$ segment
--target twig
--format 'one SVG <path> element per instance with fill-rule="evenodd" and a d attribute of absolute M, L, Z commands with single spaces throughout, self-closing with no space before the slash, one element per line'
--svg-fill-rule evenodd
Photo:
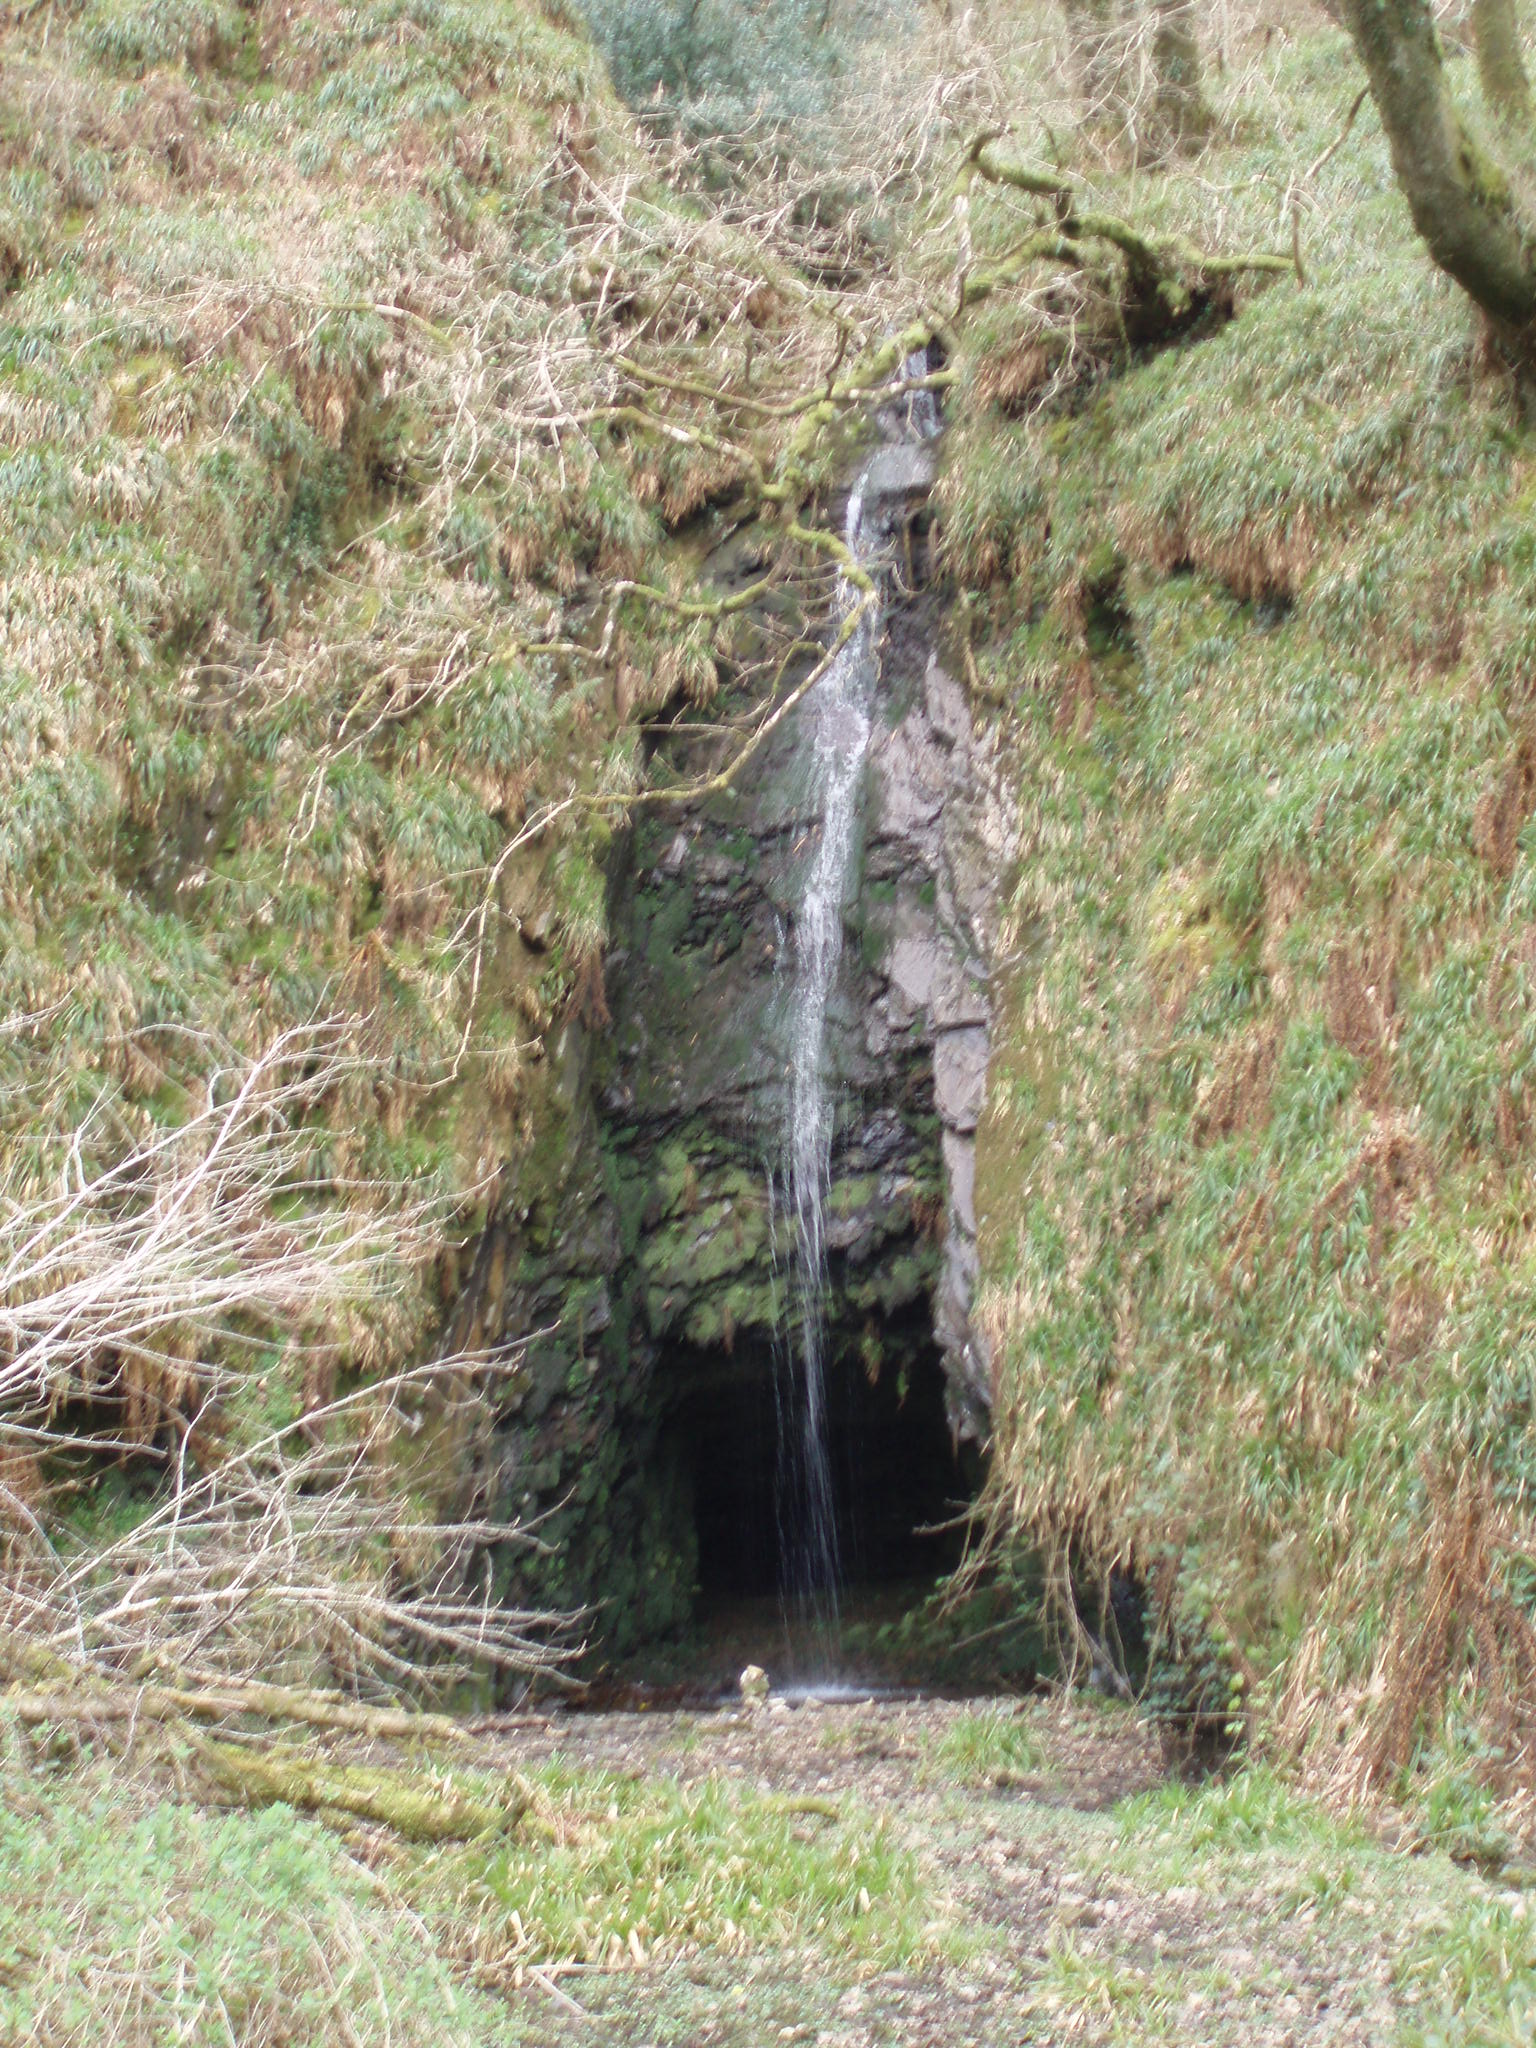
<path fill-rule="evenodd" d="M 1316 159 L 1304 173 L 1304 183 L 1312 180 L 1343 146 L 1351 131 L 1355 121 L 1371 92 L 1368 83 L 1360 89 L 1350 107 L 1339 135 Z"/>
<path fill-rule="evenodd" d="M 597 2017 L 562 1989 L 542 1965 L 530 1965 L 528 1974 L 550 1998 L 576 2016 L 584 2020 L 592 2021 Z"/>

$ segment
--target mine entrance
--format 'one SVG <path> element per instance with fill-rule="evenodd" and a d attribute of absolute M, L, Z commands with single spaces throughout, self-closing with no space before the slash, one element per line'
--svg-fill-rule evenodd
<path fill-rule="evenodd" d="M 847 1597 L 856 1604 L 864 1590 L 934 1580 L 959 1562 L 964 1534 L 956 1525 L 971 1486 L 953 1446 L 944 1408 L 944 1377 L 926 1313 L 918 1312 L 863 1331 L 838 1331 L 828 1349 L 826 1398 L 839 1554 Z M 756 1338 L 731 1352 L 696 1352 L 674 1362 L 677 1386 L 688 1390 L 673 1410 L 666 1429 L 666 1449 L 683 1482 L 679 1494 L 691 1504 L 702 1606 L 718 1610 L 734 1602 L 776 1600 L 785 1583 L 786 1503 L 781 1478 L 781 1375 L 787 1368 L 768 1341 Z"/>

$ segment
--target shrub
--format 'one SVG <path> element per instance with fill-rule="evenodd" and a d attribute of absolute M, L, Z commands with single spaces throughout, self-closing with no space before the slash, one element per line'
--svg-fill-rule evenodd
<path fill-rule="evenodd" d="M 904 7 L 864 5 L 841 9 L 836 23 L 825 0 L 762 0 L 748 7 L 739 0 L 582 0 L 587 22 L 607 59 L 616 89 L 630 103 L 697 140 L 770 135 L 803 151 L 834 118 L 844 98 L 859 48 L 865 41 L 901 33 Z"/>
<path fill-rule="evenodd" d="M 617 90 L 634 107 L 660 104 L 679 125 L 696 134 L 726 134 L 820 110 L 836 58 L 835 46 L 817 23 L 824 10 L 813 0 L 769 0 L 750 11 L 727 0 L 586 0 L 587 19 L 608 60 Z"/>

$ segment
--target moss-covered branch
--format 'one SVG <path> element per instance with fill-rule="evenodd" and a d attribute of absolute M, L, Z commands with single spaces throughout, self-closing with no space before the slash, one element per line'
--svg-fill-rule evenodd
<path fill-rule="evenodd" d="M 657 586 L 624 579 L 611 587 L 610 596 L 620 598 L 635 596 L 685 619 L 720 619 L 748 609 L 768 592 L 779 579 L 770 573 L 734 592 L 725 594 L 716 599 L 683 599 Z"/>
<path fill-rule="evenodd" d="M 1084 269 L 1091 262 L 1096 244 L 1119 251 L 1139 289 L 1160 295 L 1176 315 L 1187 309 L 1190 300 L 1189 277 L 1202 283 L 1241 274 L 1285 274 L 1295 272 L 1295 255 L 1272 252 L 1210 253 L 1183 236 L 1151 234 L 1121 216 L 1081 206 L 1077 192 L 1060 174 L 1017 162 L 998 153 L 991 138 L 982 138 L 967 152 L 957 192 L 963 201 L 976 178 L 1052 202 L 1053 223 L 1034 231 L 994 265 L 964 272 L 958 300 L 962 311 L 1015 282 L 1034 264 L 1046 260 Z"/>
<path fill-rule="evenodd" d="M 386 1827 L 408 1840 L 423 1842 L 463 1841 L 513 1830 L 528 1807 L 528 1793 L 514 1777 L 505 1782 L 497 1799 L 475 1796 L 447 1782 L 393 1768 L 334 1764 L 298 1753 L 273 1754 L 197 1737 L 192 1744 L 200 1763 L 215 1785 L 253 1806 L 279 1804 L 324 1816 L 339 1815 Z"/>
<path fill-rule="evenodd" d="M 28 1727 L 70 1721 L 92 1722 L 197 1720 L 216 1723 L 249 1716 L 270 1723 L 286 1722 L 321 1730 L 416 1744 L 459 1744 L 469 1739 L 460 1724 L 444 1715 L 389 1708 L 374 1708 L 299 1689 L 230 1679 L 215 1686 L 103 1684 L 95 1679 L 34 1689 L 14 1689 L 0 1694 L 0 1707 Z"/>

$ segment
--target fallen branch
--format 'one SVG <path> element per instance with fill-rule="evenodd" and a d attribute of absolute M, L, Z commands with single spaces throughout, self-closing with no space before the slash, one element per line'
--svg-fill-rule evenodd
<path fill-rule="evenodd" d="M 529 1806 L 529 1795 L 521 1780 L 509 1775 L 499 1800 L 475 1797 L 446 1783 L 417 1783 L 401 1771 L 350 1765 L 333 1765 L 300 1756 L 276 1757 L 193 1736 L 192 1747 L 205 1771 L 218 1786 L 252 1806 L 279 1804 L 325 1817 L 340 1815 L 387 1827 L 407 1840 L 422 1842 L 466 1841 L 514 1830 Z"/>
<path fill-rule="evenodd" d="M 968 150 L 957 186 L 957 198 L 963 209 L 975 178 L 1051 201 L 1053 222 L 1034 231 L 994 266 L 980 271 L 962 270 L 958 295 L 960 312 L 1015 281 L 1035 263 L 1048 260 L 1083 269 L 1090 263 L 1094 243 L 1119 250 L 1136 281 L 1162 298 L 1176 316 L 1187 310 L 1191 299 L 1186 274 L 1204 282 L 1241 274 L 1295 274 L 1295 253 L 1253 252 L 1225 255 L 1208 253 L 1183 235 L 1151 235 L 1118 215 L 1082 207 L 1077 190 L 1058 173 L 1040 170 L 999 155 L 987 137 Z"/>
<path fill-rule="evenodd" d="M 370 1707 L 288 1687 L 234 1680 L 213 1689 L 139 1684 L 103 1687 L 93 1683 L 0 1693 L 0 1708 L 28 1727 L 66 1721 L 171 1721 L 189 1719 L 215 1723 L 246 1715 L 270 1722 L 289 1722 L 318 1729 L 400 1742 L 462 1744 L 472 1739 L 460 1724 L 444 1714 Z"/>

